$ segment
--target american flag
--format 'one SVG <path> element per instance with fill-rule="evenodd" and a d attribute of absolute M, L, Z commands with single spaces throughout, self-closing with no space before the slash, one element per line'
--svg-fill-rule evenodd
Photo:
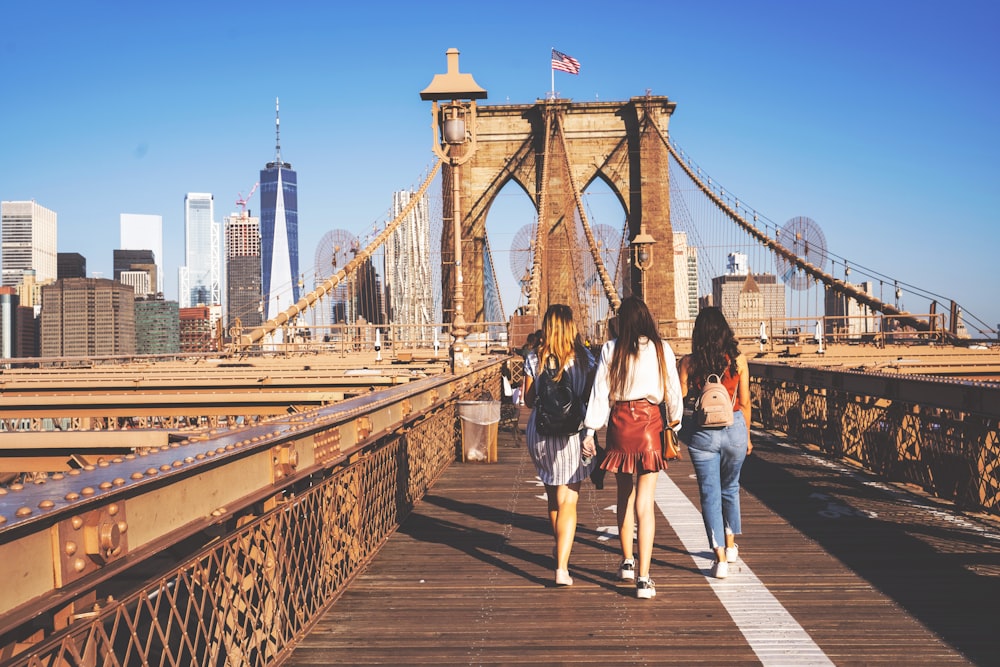
<path fill-rule="evenodd" d="M 552 56 L 551 65 L 552 69 L 564 72 L 571 74 L 578 75 L 580 71 L 580 62 L 574 58 L 552 48 Z"/>

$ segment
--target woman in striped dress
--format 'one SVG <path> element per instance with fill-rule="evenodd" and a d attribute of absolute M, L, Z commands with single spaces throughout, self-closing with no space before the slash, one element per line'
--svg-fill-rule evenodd
<path fill-rule="evenodd" d="M 574 393 L 584 405 L 589 395 L 589 382 L 595 365 L 593 357 L 582 341 L 573 318 L 572 308 L 563 304 L 553 304 L 547 309 L 543 321 L 543 338 L 537 351 L 537 363 L 532 364 L 533 373 L 526 397 L 526 404 L 533 409 L 526 430 L 527 445 L 538 475 L 546 488 L 548 511 L 555 539 L 554 553 L 556 562 L 555 583 L 565 587 L 574 583 L 567 570 L 577 524 L 577 503 L 581 482 L 589 476 L 594 466 L 593 461 L 582 462 L 579 431 L 568 435 L 541 435 L 536 428 L 535 390 L 537 377 L 550 362 L 557 370 L 556 381 L 565 373 L 569 374 Z"/>

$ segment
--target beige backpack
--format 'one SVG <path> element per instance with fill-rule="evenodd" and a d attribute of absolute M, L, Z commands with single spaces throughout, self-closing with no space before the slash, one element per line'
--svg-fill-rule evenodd
<path fill-rule="evenodd" d="M 728 390 L 722 382 L 720 376 L 716 374 L 711 374 L 706 379 L 703 389 L 694 406 L 694 412 L 698 425 L 705 428 L 723 428 L 733 424 L 733 414 L 736 400 L 735 393 L 731 398 Z"/>

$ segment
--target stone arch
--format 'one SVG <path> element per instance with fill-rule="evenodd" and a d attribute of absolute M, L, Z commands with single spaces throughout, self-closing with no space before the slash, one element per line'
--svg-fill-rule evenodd
<path fill-rule="evenodd" d="M 464 311 L 470 321 L 483 321 L 483 248 L 486 216 L 494 199 L 511 179 L 522 187 L 535 206 L 543 238 L 539 299 L 534 307 L 539 315 L 552 302 L 565 302 L 578 309 L 580 299 L 574 280 L 570 254 L 576 252 L 570 224 L 576 209 L 576 198 L 595 178 L 602 178 L 619 198 L 628 219 L 630 240 L 643 230 L 655 238 L 658 259 L 644 276 L 633 267 L 627 291 L 642 295 L 667 335 L 674 333 L 671 324 L 675 317 L 669 196 L 667 125 L 675 105 L 665 97 L 648 95 L 624 101 L 575 103 L 570 100 L 539 100 L 529 105 L 486 105 L 477 107 L 477 150 L 468 161 L 457 167 L 445 166 L 442 177 L 445 221 L 451 218 L 452 170 L 459 169 L 459 192 L 463 243 Z M 442 244 L 444 313 L 451 313 L 453 288 L 452 226 L 445 223 Z M 657 285 L 657 289 L 643 291 L 643 285 Z"/>

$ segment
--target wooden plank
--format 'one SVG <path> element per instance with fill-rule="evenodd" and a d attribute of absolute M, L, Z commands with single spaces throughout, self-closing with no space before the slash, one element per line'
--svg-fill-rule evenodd
<path fill-rule="evenodd" d="M 553 585 L 552 539 L 541 488 L 523 442 L 524 410 L 519 431 L 501 430 L 497 465 L 454 465 L 446 472 L 369 567 L 303 640 L 286 664 L 588 664 L 611 663 L 758 664 L 759 660 L 664 517 L 658 518 L 652 575 L 658 586 L 655 600 L 635 600 L 633 586 L 617 583 L 618 539 L 605 531 L 615 524 L 613 478 L 602 491 L 586 482 L 581 490 L 577 537 L 571 561 L 574 586 L 560 589 Z M 879 485 L 866 476 L 826 462 L 775 437 L 760 436 L 744 470 L 742 558 L 722 585 L 740 586 L 741 575 L 751 569 L 835 664 L 988 664 L 998 653 L 994 607 L 998 593 L 1000 549 L 997 526 L 951 515 L 919 498 Z M 671 464 L 670 477 L 697 508 L 697 489 L 689 459 Z M 976 574 L 973 566 L 993 563 L 993 569 Z"/>

